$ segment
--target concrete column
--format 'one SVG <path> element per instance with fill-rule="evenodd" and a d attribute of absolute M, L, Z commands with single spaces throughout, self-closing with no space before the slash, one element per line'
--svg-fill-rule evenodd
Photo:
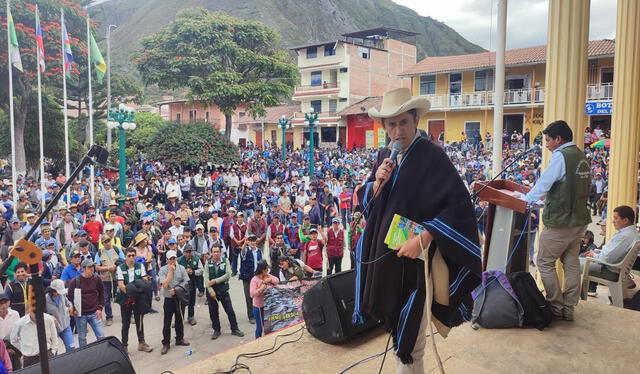
<path fill-rule="evenodd" d="M 637 202 L 637 184 L 638 156 L 640 140 L 640 92 L 638 88 L 640 84 L 640 25 L 637 21 L 640 17 L 640 3 L 636 0 L 618 0 L 617 9 L 614 72 L 613 110 L 611 133 L 611 155 L 609 165 L 609 178 L 607 224 L 607 238 L 611 238 L 615 230 L 611 222 L 614 208 L 620 205 L 628 205 L 634 208 Z"/>
<path fill-rule="evenodd" d="M 589 27 L 590 0 L 549 0 L 548 37 L 546 56 L 546 65 L 544 117 L 544 126 L 556 120 L 565 120 L 573 131 L 574 139 L 579 147 L 583 147 L 582 137 L 586 126 L 585 106 L 587 77 L 587 54 Z M 551 154 L 545 150 L 543 157 L 543 165 L 547 164 Z"/>

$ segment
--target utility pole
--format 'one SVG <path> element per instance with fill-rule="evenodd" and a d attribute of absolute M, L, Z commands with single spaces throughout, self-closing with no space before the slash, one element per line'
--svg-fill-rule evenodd
<path fill-rule="evenodd" d="M 109 25 L 107 31 L 106 39 L 107 43 L 107 113 L 110 113 L 111 107 L 111 64 L 110 41 L 111 27 L 117 28 L 117 25 Z M 111 152 L 112 134 L 112 129 L 107 127 L 107 150 Z"/>

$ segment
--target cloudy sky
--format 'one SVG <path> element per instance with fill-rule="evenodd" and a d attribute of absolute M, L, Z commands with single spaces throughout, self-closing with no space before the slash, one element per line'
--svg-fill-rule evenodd
<path fill-rule="evenodd" d="M 497 0 L 392 0 L 412 9 L 422 16 L 429 16 L 446 24 L 454 29 L 468 40 L 488 50 L 495 50 L 496 40 Z M 507 49 L 526 47 L 546 44 L 547 32 L 548 0 L 509 0 L 508 6 L 507 33 Z M 591 0 L 590 39 L 614 38 L 615 34 L 616 0 Z"/>

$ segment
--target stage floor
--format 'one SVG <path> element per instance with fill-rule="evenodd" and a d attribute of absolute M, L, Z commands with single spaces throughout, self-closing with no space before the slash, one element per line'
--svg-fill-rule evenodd
<path fill-rule="evenodd" d="M 447 340 L 437 336 L 436 341 L 447 374 L 544 373 L 628 373 L 637 371 L 640 354 L 640 313 L 605 305 L 597 301 L 581 302 L 575 310 L 575 322 L 555 321 L 550 328 L 540 331 L 534 329 L 480 330 L 474 331 L 468 323 L 452 330 Z M 384 350 L 388 335 L 378 329 L 360 335 L 351 341 L 340 345 L 328 345 L 313 338 L 306 330 L 299 341 L 286 345 L 271 355 L 253 359 L 243 358 L 239 361 L 248 365 L 252 373 L 264 374 L 279 373 L 339 373 L 353 363 Z M 254 341 L 238 346 L 175 371 L 176 374 L 210 374 L 218 370 L 228 370 L 233 364 L 238 354 L 261 351 L 272 347 L 277 336 L 297 331 L 304 325 L 297 325 Z M 352 368 L 348 373 L 377 373 L 383 358 L 379 357 Z M 425 355 L 429 373 L 438 373 L 429 341 Z M 390 350 L 384 363 L 383 373 L 395 373 L 395 357 Z M 296 339 L 304 332 L 298 331 L 293 335 L 277 338 L 277 344 Z"/>

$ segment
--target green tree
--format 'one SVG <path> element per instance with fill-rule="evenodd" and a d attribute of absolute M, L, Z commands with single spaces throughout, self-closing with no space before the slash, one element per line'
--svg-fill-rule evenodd
<path fill-rule="evenodd" d="M 176 166 L 185 165 L 199 165 L 203 163 L 220 164 L 232 164 L 240 161 L 238 148 L 220 133 L 217 129 L 213 129 L 209 123 L 202 122 L 188 124 L 170 123 L 162 127 L 162 131 L 156 131 L 150 141 L 150 145 L 147 151 L 147 159 L 161 161 L 167 164 Z"/>
<path fill-rule="evenodd" d="M 265 107 L 277 105 L 281 100 L 290 97 L 297 80 L 297 68 L 287 53 L 277 48 L 279 36 L 274 30 L 259 22 L 245 21 L 220 13 L 212 13 L 205 9 L 189 9 L 179 13 L 174 21 L 167 27 L 141 40 L 142 49 L 134 54 L 133 60 L 146 85 L 155 84 L 164 89 L 187 88 L 189 99 L 218 106 L 225 115 L 225 135 L 230 138 L 232 115 L 238 106 L 247 105 L 247 111 L 255 117 L 265 115 Z"/>

